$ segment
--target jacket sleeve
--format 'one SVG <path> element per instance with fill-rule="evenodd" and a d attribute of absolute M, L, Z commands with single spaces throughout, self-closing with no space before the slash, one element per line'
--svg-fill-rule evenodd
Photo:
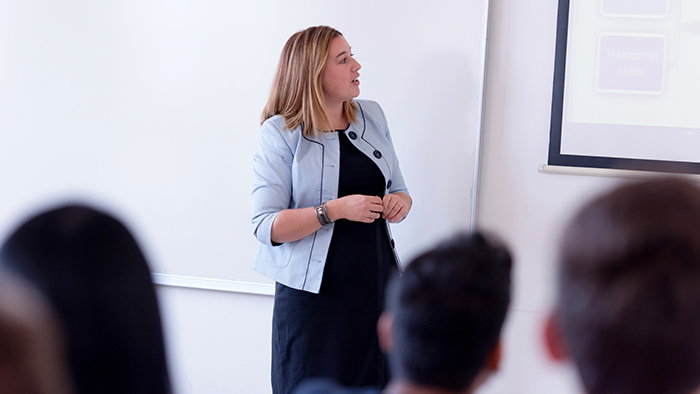
<path fill-rule="evenodd" d="M 385 137 L 392 152 L 393 162 L 391 163 L 392 173 L 392 183 L 388 193 L 395 193 L 400 192 L 405 193 L 410 196 L 402 174 L 400 168 L 398 157 L 396 154 L 391 136 L 388 125 L 388 122 L 384 112 L 380 105 L 377 103 L 380 112 L 382 117 L 382 122 L 385 134 Z M 406 219 L 410 211 L 399 221 L 399 223 Z M 411 206 L 413 206 L 413 200 Z"/>
<path fill-rule="evenodd" d="M 269 120 L 262 125 L 259 140 L 259 147 L 254 157 L 254 176 L 252 196 L 252 223 L 254 227 L 254 234 L 258 241 L 269 246 L 279 246 L 271 241 L 271 227 L 278 213 L 283 210 L 289 208 L 292 194 L 292 175 L 293 151 L 282 136 L 282 131 L 273 121 Z"/>

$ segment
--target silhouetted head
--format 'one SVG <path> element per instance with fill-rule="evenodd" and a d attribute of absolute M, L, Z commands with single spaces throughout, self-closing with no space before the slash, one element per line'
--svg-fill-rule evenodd
<path fill-rule="evenodd" d="M 158 394 L 170 392 L 160 316 L 154 288 L 146 261 L 133 237 L 123 225 L 111 216 L 83 206 L 67 206 L 38 215 L 20 226 L 7 240 L 0 250 L 0 265 L 30 282 L 45 296 L 62 321 L 67 338 L 67 345 L 72 376 L 79 393 L 130 393 Z"/>
<path fill-rule="evenodd" d="M 678 179 L 660 179 L 623 186 L 592 201 L 581 209 L 566 229 L 561 247 L 557 305 L 555 311 L 555 321 L 566 349 L 578 368 L 588 394 L 687 394 L 700 387 L 700 189 L 689 183 Z"/>
<path fill-rule="evenodd" d="M 456 392 L 463 392 L 472 386 L 485 365 L 496 349 L 510 299 L 511 258 L 506 248 L 477 233 L 472 235 L 461 234 L 441 243 L 413 260 L 402 275 L 393 277 L 390 283 L 387 295 L 387 311 L 385 315 L 393 318 L 392 336 L 393 340 L 389 350 L 389 358 L 392 372 L 395 377 L 419 385 L 440 388 Z M 387 347 L 386 340 L 382 339 L 383 347 Z"/>

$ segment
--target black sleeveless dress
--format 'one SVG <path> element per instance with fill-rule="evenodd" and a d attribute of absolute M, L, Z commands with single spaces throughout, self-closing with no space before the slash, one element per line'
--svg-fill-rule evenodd
<path fill-rule="evenodd" d="M 380 218 L 370 224 L 339 219 L 335 224 L 319 294 L 296 290 L 277 283 L 273 314 L 272 345 L 272 386 L 274 394 L 287 394 L 292 392 L 300 382 L 309 377 L 332 377 L 345 386 L 375 386 L 381 389 L 389 382 L 389 372 L 385 356 L 379 347 L 376 332 L 377 319 L 384 308 L 385 288 L 390 275 L 397 269 L 396 260 L 391 249 L 384 219 Z M 385 181 L 380 169 L 350 142 L 343 131 L 339 131 L 340 146 L 339 197 L 355 194 L 372 195 L 383 197 Z"/>

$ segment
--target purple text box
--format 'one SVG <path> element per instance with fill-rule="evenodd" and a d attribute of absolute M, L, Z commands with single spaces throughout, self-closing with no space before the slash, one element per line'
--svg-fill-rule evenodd
<path fill-rule="evenodd" d="M 653 16 L 662 17 L 668 14 L 668 0 L 603 0 L 602 5 L 602 12 L 605 14 L 621 15 L 638 16 Z"/>
<path fill-rule="evenodd" d="M 601 35 L 599 43 L 598 76 L 597 83 L 598 89 L 604 91 L 625 91 L 631 93 L 659 93 L 663 90 L 665 57 L 665 38 L 657 36 L 641 36 Z"/>

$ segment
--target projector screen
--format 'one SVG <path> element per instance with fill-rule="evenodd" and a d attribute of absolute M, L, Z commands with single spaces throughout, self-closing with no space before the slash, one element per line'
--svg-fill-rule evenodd
<path fill-rule="evenodd" d="M 560 0 L 550 138 L 549 165 L 693 173 L 700 173 L 700 11 L 700 0 Z"/>

